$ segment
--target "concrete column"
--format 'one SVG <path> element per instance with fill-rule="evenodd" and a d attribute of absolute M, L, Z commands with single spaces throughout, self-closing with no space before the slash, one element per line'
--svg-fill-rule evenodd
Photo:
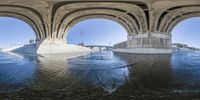
<path fill-rule="evenodd" d="M 149 34 L 139 34 L 128 36 L 128 40 L 125 42 L 123 42 L 123 46 L 122 47 L 122 43 L 117 44 L 113 47 L 115 48 L 114 51 L 119 52 L 133 53 L 150 54 L 162 54 L 171 53 L 171 36 L 167 34 L 161 33 L 163 34 L 159 33 L 151 33 Z"/>

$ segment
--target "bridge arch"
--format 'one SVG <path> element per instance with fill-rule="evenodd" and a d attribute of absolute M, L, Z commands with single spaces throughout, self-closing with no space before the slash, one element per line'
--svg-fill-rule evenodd
<path fill-rule="evenodd" d="M 85 2 L 81 3 L 71 3 L 63 5 L 56 10 L 54 20 L 53 22 L 55 22 L 53 29 L 53 37 L 60 39 L 64 39 L 69 28 L 80 21 L 83 20 L 94 18 L 100 18 L 109 19 L 115 21 L 119 23 L 126 29 L 130 36 L 132 34 L 137 34 L 147 32 L 147 24 L 145 23 L 147 19 L 144 11 L 142 8 L 134 4 L 127 3 L 123 3 L 117 2 L 119 3 L 113 2 Z"/>
<path fill-rule="evenodd" d="M 167 3 L 169 5 L 167 5 L 168 7 L 164 7 L 166 8 L 161 10 L 160 9 L 160 13 L 156 15 L 158 16 L 156 22 L 158 23 L 154 25 L 156 26 L 156 31 L 166 34 L 170 34 L 174 27 L 179 23 L 186 19 L 194 17 L 198 17 L 200 14 L 200 5 L 195 2 L 183 2 L 175 4 L 172 4 L 172 2 L 167 2 L 167 0 L 165 5 L 166 6 Z"/>
<path fill-rule="evenodd" d="M 166 33 L 170 34 L 177 24 L 181 23 L 181 22 L 190 18 L 196 17 L 200 17 L 200 12 L 196 12 L 198 13 L 186 14 L 183 16 L 181 16 L 173 20 L 168 26 L 165 31 Z"/>
<path fill-rule="evenodd" d="M 10 17 L 18 19 L 23 21 L 29 25 L 33 30 L 35 34 L 38 41 L 43 40 L 41 39 L 45 39 L 45 35 L 42 33 L 46 33 L 44 31 L 44 29 L 42 25 L 41 19 L 33 12 L 29 10 L 22 7 L 8 6 L 0 6 L 0 17 Z"/>
<path fill-rule="evenodd" d="M 26 17 L 25 16 L 17 15 L 16 15 L 12 13 L 0 13 L 0 19 L 2 17 L 6 17 L 15 18 L 24 22 L 32 28 L 36 36 L 36 39 L 39 40 L 41 39 L 41 36 L 40 36 L 38 27 L 35 26 L 33 22 Z"/>
<path fill-rule="evenodd" d="M 117 43 L 122 41 L 126 41 L 128 36 L 129 35 L 127 30 L 124 28 L 126 27 L 116 21 L 112 19 L 109 19 L 109 17 L 104 18 L 100 17 L 97 17 L 100 15 L 94 15 L 94 17 L 92 16 L 87 16 L 74 22 L 67 31 L 64 37 L 66 39 L 65 41 L 69 44 L 73 44 L 75 45 L 81 43 L 86 39 L 90 41 L 89 43 L 87 40 L 86 44 L 83 45 L 86 46 L 96 46 L 94 45 L 103 46 L 113 45 L 110 43 Z M 75 39 L 79 39 L 77 38 L 81 38 L 80 40 L 76 41 L 72 40 Z M 93 42 L 91 42 L 90 38 L 95 38 L 95 40 L 92 39 Z M 83 37 L 81 36 L 83 32 L 85 36 L 84 36 L 84 40 Z M 119 38 L 121 39 L 116 40 L 115 38 Z M 110 39 L 105 39 L 105 37 L 107 37 Z M 105 41 L 103 42 L 96 42 L 98 41 Z M 117 37 L 113 38 L 111 37 L 115 36 Z M 97 35 L 100 37 L 95 37 Z M 81 34 L 79 34 L 77 33 L 81 33 Z M 76 33 L 78 34 L 77 36 Z M 107 33 L 109 34 L 104 34 Z M 86 28 L 85 26 L 86 24 Z M 86 35 L 85 33 L 86 31 Z M 81 40 L 82 39 L 82 42 Z M 107 44 L 108 43 L 110 44 Z"/>
<path fill-rule="evenodd" d="M 36 45 L 35 45 L 37 37 L 35 32 L 33 28 L 26 22 L 18 18 L 10 16 L 6 15 L 8 16 L 0 16 L 1 25 L 0 23 L 1 30 L 0 31 L 2 33 L 0 37 L 0 45 L 2 49 L 1 48 L 0 52 L 7 52 L 24 53 L 35 53 L 36 49 Z M 2 13 L 0 14 L 1 15 Z"/>
<path fill-rule="evenodd" d="M 198 28 L 199 28 L 200 22 L 199 24 L 200 19 L 200 15 L 196 15 L 198 16 L 185 16 L 185 18 L 184 19 L 180 19 L 180 22 L 177 22 L 177 24 L 174 24 L 175 26 L 174 25 L 170 33 L 172 36 L 172 43 L 176 44 L 179 43 L 177 44 L 181 43 L 179 44 L 185 44 L 189 47 L 191 47 L 191 49 L 195 50 L 197 49 L 194 49 L 199 47 L 198 42 L 199 41 L 198 37 L 200 36 L 199 32 L 200 32 Z"/>
<path fill-rule="evenodd" d="M 120 20 L 115 19 L 115 17 L 106 15 L 88 15 L 90 16 L 85 16 L 77 19 L 72 22 L 67 26 L 69 27 L 66 27 L 64 31 L 65 33 L 61 35 L 64 35 L 60 37 L 63 39 L 64 37 L 66 39 L 68 32 L 70 29 L 71 28 L 80 22 L 92 19 L 104 19 L 108 20 L 113 21 L 121 25 L 126 31 L 126 34 L 127 32 L 129 36 L 130 35 L 134 33 L 130 31 L 132 30 L 127 27 L 129 26 L 125 26 L 127 25 L 122 21 L 118 21 Z M 135 29 L 134 32 L 136 32 Z"/>

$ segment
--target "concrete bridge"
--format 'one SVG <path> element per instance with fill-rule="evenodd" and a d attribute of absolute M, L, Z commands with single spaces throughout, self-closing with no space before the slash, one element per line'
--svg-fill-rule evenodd
<path fill-rule="evenodd" d="M 110 46 L 106 46 L 100 45 L 87 45 L 84 47 L 87 47 L 91 49 L 95 48 L 99 48 L 99 52 L 100 51 L 103 49 L 110 50 L 114 47 Z"/>
<path fill-rule="evenodd" d="M 116 52 L 142 53 L 171 53 L 171 32 L 175 25 L 187 18 L 193 17 L 200 16 L 200 0 L 0 0 L 0 16 L 5 16 L 14 17 L 22 20 L 29 24 L 33 29 L 37 37 L 38 43 L 37 47 L 38 47 L 37 53 L 42 54 L 53 54 L 69 52 L 76 51 L 74 47 L 66 45 L 66 37 L 69 29 L 74 25 L 79 22 L 83 20 L 94 18 L 100 18 L 109 19 L 117 22 L 123 26 L 126 30 L 128 34 L 128 38 L 127 41 L 117 44 L 114 47 Z"/>

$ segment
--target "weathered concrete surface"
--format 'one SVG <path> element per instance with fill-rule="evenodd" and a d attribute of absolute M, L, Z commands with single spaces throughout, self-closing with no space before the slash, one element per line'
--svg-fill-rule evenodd
<path fill-rule="evenodd" d="M 76 45 L 72 45 L 63 43 L 62 44 L 57 42 L 58 43 L 48 43 L 44 42 L 41 47 L 40 45 L 38 49 L 36 45 L 37 44 L 29 44 L 17 46 L 12 47 L 8 48 L 7 48 L 0 50 L 2 52 L 11 52 L 15 53 L 30 54 L 35 54 L 37 53 L 44 56 L 44 55 L 47 56 L 47 54 L 67 54 L 71 53 L 72 54 L 77 53 L 77 55 L 79 55 L 90 52 L 91 50 L 88 48 Z"/>
<path fill-rule="evenodd" d="M 48 54 L 60 54 L 75 53 L 86 53 L 91 51 L 91 49 L 89 48 L 76 45 L 67 44 L 63 41 L 58 41 L 60 40 L 54 41 L 52 41 L 46 40 L 42 42 L 39 46 L 37 52 L 39 54 L 45 55 Z"/>
<path fill-rule="evenodd" d="M 125 48 L 120 48 L 112 50 L 115 52 L 127 53 L 140 54 L 168 54 L 172 53 L 172 50 L 170 49 L 163 49 L 149 48 L 133 48 L 129 49 Z"/>
<path fill-rule="evenodd" d="M 151 54 L 156 54 L 171 53 L 171 36 L 169 35 L 157 33 L 152 33 L 150 34 L 141 34 L 128 36 L 128 40 L 114 45 L 114 51 L 117 52 L 134 53 L 138 53 Z"/>
<path fill-rule="evenodd" d="M 38 41 L 51 40 L 65 40 L 69 29 L 79 22 L 86 19 L 95 18 L 100 18 L 109 19 L 117 22 L 125 28 L 129 35 L 128 38 L 135 35 L 144 34 L 150 37 L 146 37 L 148 43 L 138 45 L 138 43 L 141 44 L 141 41 L 146 41 L 145 38 L 141 38 L 141 40 L 133 38 L 133 40 L 129 39 L 127 42 L 129 47 L 140 47 L 145 48 L 160 49 L 160 46 L 169 47 L 164 49 L 170 49 L 169 44 L 170 46 L 171 39 L 162 38 L 156 37 L 158 39 L 154 39 L 150 36 L 155 33 L 156 35 L 157 33 L 170 36 L 172 29 L 180 22 L 188 18 L 200 16 L 200 0 L 0 0 L 0 16 L 5 16 L 14 17 L 22 20 L 28 23 L 32 27 L 36 34 Z M 160 41 L 167 41 L 164 45 L 159 44 L 159 40 Z M 68 48 L 70 46 L 65 46 L 64 48 Z M 136 42 L 130 42 L 132 41 L 138 41 Z M 157 40 L 158 42 L 152 42 Z M 44 46 L 40 48 L 45 48 Z M 62 51 L 61 49 L 57 51 Z"/>

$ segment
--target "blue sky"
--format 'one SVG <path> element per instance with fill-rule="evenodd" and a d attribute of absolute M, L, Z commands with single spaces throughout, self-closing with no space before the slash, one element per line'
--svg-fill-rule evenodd
<path fill-rule="evenodd" d="M 14 18 L 6 17 L 0 17 L 0 48 L 4 48 L 8 47 L 12 44 L 24 44 L 28 43 L 29 40 L 36 37 L 35 36 L 35 35 L 32 29 L 29 25 L 22 21 Z"/>
<path fill-rule="evenodd" d="M 82 42 L 82 38 L 83 36 L 83 40 L 86 45 L 112 45 L 119 42 L 123 41 L 127 39 L 127 33 L 123 27 L 119 24 L 113 21 L 104 19 L 89 19 L 91 20 L 87 20 L 80 22 L 74 26 L 70 29 L 66 38 L 67 38 L 67 42 L 71 44 L 77 44 L 81 42 Z M 28 43 L 29 40 L 35 38 L 35 35 L 33 31 L 29 25 L 22 21 L 14 18 L 6 17 L 0 17 L 0 48 L 10 47 L 10 44 L 23 44 Z M 195 17 L 197 18 L 191 18 L 184 21 L 180 23 L 176 26 L 172 32 L 173 39 L 172 37 L 173 44 L 174 43 L 184 43 L 189 45 L 190 46 L 199 47 L 200 49 L 200 17 Z M 81 38 L 81 30 L 84 34 Z"/>
<path fill-rule="evenodd" d="M 183 43 L 193 47 L 197 47 L 200 48 L 200 17 L 193 17 L 195 18 L 190 18 L 185 20 L 181 22 L 177 25 L 176 25 L 171 34 L 172 34 L 172 42 L 175 43 Z"/>
<path fill-rule="evenodd" d="M 120 42 L 123 41 L 127 40 L 127 35 L 128 35 L 124 28 L 119 24 L 113 21 L 104 19 L 89 19 L 91 20 L 87 20 L 80 22 L 70 29 L 68 34 L 67 37 L 67 42 L 71 44 L 77 44 L 81 42 L 83 37 L 84 44 L 89 45 L 112 45 Z M 85 34 L 84 35 L 83 34 L 81 38 L 81 32 Z"/>

